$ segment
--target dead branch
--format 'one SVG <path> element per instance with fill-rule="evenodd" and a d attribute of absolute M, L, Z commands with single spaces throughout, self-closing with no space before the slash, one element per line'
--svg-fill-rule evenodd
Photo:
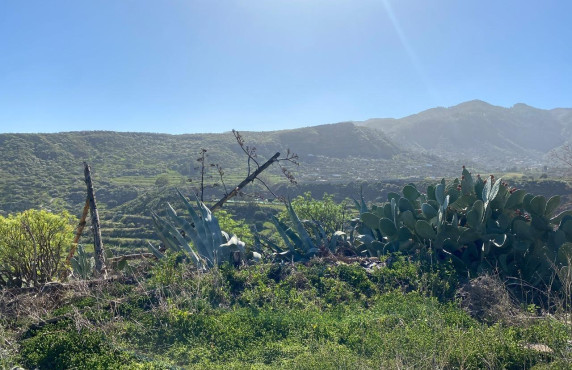
<path fill-rule="evenodd" d="M 215 211 L 216 209 L 221 208 L 223 204 L 231 198 L 237 195 L 240 191 L 243 188 L 249 183 L 254 181 L 261 173 L 273 163 L 278 161 L 280 154 L 278 151 L 275 155 L 262 165 L 256 169 L 253 173 L 248 176 L 236 187 L 231 192 L 227 194 L 221 199 L 213 206 L 211 207 L 211 211 Z"/>

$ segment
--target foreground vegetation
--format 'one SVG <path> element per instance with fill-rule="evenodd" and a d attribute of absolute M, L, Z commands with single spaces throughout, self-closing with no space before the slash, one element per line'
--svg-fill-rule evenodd
<path fill-rule="evenodd" d="M 317 201 L 308 193 L 269 214 L 259 214 L 253 228 L 224 211 L 214 213 L 196 197 L 189 199 L 179 191 L 179 204 L 152 215 L 161 244 L 149 243 L 152 258 L 135 262 L 109 257 L 107 273 L 94 270 L 93 257 L 81 245 L 68 265 L 65 261 L 73 236 L 70 215 L 31 210 L 0 219 L 0 361 L 1 367 L 50 368 L 410 368 L 475 369 L 565 368 L 571 366 L 572 325 L 570 318 L 572 299 L 572 211 L 561 212 L 561 197 L 535 196 L 491 176 L 483 179 L 464 168 L 460 179 L 429 184 L 424 191 L 409 183 L 397 192 L 387 192 L 387 202 L 373 204 L 356 199 L 354 212 L 327 195 Z"/>
<path fill-rule="evenodd" d="M 226 265 L 206 272 L 198 272 L 187 264 L 177 262 L 177 256 L 162 260 L 144 273 L 132 271 L 111 280 L 90 284 L 79 282 L 33 293 L 14 296 L 5 291 L 2 300 L 2 350 L 0 364 L 5 367 L 17 364 L 27 368 L 308 368 L 532 368 L 562 368 L 570 365 L 569 343 L 570 329 L 565 322 L 551 316 L 537 317 L 515 308 L 507 297 L 499 294 L 488 315 L 472 317 L 454 297 L 460 284 L 451 266 L 432 264 L 430 256 L 417 262 L 396 254 L 376 261 L 347 262 L 316 259 L 306 265 L 264 264 L 238 269 Z"/>

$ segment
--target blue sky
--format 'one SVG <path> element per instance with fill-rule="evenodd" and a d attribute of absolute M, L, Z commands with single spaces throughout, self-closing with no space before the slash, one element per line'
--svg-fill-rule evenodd
<path fill-rule="evenodd" d="M 232 130 L 273 130 L 379 117 L 401 117 L 437 106 L 451 106 L 475 98 L 506 107 L 521 102 L 540 108 L 572 107 L 572 1 L 558 1 L 364 0 L 0 0 L 0 132 L 49 132 L 87 130 L 108 130 L 176 133 L 221 132 Z"/>

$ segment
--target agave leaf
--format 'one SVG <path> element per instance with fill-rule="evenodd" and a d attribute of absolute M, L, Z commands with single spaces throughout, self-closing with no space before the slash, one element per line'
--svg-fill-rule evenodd
<path fill-rule="evenodd" d="M 172 206 L 168 203 L 167 211 L 167 215 L 181 228 L 190 239 L 197 253 L 204 258 L 210 261 L 214 261 L 214 252 L 212 248 L 205 244 L 205 240 L 201 238 L 198 234 L 196 229 L 191 226 L 184 218 L 178 216 Z M 183 246 L 188 244 L 185 239 Z M 185 252 L 190 253 L 186 247 Z"/>
<path fill-rule="evenodd" d="M 223 243 L 222 236 L 222 231 L 219 224 L 217 217 L 213 214 L 207 206 L 196 197 L 196 201 L 200 208 L 205 226 L 209 233 L 209 239 L 207 240 L 212 240 L 212 246 L 218 246 Z"/>
<path fill-rule="evenodd" d="M 192 222 L 197 231 L 197 232 L 200 236 L 200 237 L 204 239 L 206 235 L 206 231 L 204 229 L 201 221 L 201 217 L 197 214 L 194 208 L 184 195 L 177 189 L 176 189 L 181 199 L 186 207 L 187 211 L 191 217 Z"/>
<path fill-rule="evenodd" d="M 268 247 L 278 253 L 283 253 L 284 251 L 284 249 L 283 249 L 275 243 L 268 239 L 269 238 L 264 238 L 264 241 Z M 257 238 L 260 240 L 257 235 L 255 238 Z"/>
<path fill-rule="evenodd" d="M 150 243 L 152 242 L 148 242 L 148 243 L 147 247 L 152 254 L 159 259 L 165 258 L 164 257 L 164 255 L 156 248 Z"/>
<path fill-rule="evenodd" d="M 340 231 L 336 231 L 332 236 L 330 239 L 329 245 L 329 249 L 333 254 L 335 251 L 337 246 L 338 240 L 343 239 L 343 238 L 346 234 L 344 232 Z"/>
<path fill-rule="evenodd" d="M 290 218 L 303 243 L 306 255 L 311 252 L 309 251 L 316 248 L 310 237 L 310 236 L 304 227 L 294 210 L 290 202 L 288 202 L 287 207 Z"/>
<path fill-rule="evenodd" d="M 284 225 L 285 231 L 287 235 L 293 243 L 294 246 L 297 251 L 303 251 L 304 249 L 304 244 L 302 240 L 298 235 L 295 230 L 294 230 L 290 227 Z"/>
<path fill-rule="evenodd" d="M 154 224 L 156 228 L 157 234 L 166 247 L 176 252 L 181 252 L 181 247 L 173 240 L 174 238 L 166 229 L 164 225 L 164 221 L 156 214 L 152 211 L 152 219 Z"/>
<path fill-rule="evenodd" d="M 161 225 L 163 230 L 167 232 L 170 237 L 174 237 L 179 244 L 179 249 L 182 248 L 191 258 L 193 262 L 197 267 L 202 267 L 202 262 L 201 264 L 200 259 L 192 248 L 188 244 L 184 238 L 175 227 L 171 224 L 162 219 L 155 214 L 153 214 L 154 220 Z M 168 242 L 169 238 L 165 236 L 165 241 Z"/>
<path fill-rule="evenodd" d="M 367 204 L 366 203 L 363 196 L 363 188 L 360 188 L 360 202 L 352 198 L 356 207 L 360 213 L 361 214 L 365 212 L 368 212 Z"/>
<path fill-rule="evenodd" d="M 280 222 L 276 217 L 272 215 L 271 220 L 274 224 L 276 228 L 283 240 L 285 244 L 291 252 L 295 252 L 295 249 L 289 237 L 287 236 L 286 231 L 285 225 Z"/>
<path fill-rule="evenodd" d="M 325 230 L 319 221 L 313 220 L 314 227 L 318 230 L 323 241 L 326 241 L 328 233 Z"/>

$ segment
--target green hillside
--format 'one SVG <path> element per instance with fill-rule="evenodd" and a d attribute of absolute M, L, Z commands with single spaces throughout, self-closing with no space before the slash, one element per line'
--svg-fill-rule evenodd
<path fill-rule="evenodd" d="M 5 213 L 40 207 L 54 209 L 82 206 L 84 195 L 82 162 L 87 161 L 92 167 L 97 184 L 97 191 L 101 203 L 108 208 L 116 207 L 159 185 L 181 186 L 190 178 L 197 179 L 197 158 L 202 147 L 207 149 L 207 164 L 220 164 L 225 172 L 224 181 L 230 186 L 235 185 L 246 176 L 246 158 L 231 133 L 217 134 L 174 135 L 141 133 L 90 132 L 70 132 L 53 134 L 0 134 L 0 212 Z M 299 154 L 302 170 L 298 173 L 305 173 L 309 163 L 318 158 L 326 175 L 333 170 L 325 165 L 330 157 L 338 160 L 331 167 L 342 165 L 335 172 L 343 173 L 343 166 L 349 166 L 350 157 L 361 157 L 379 160 L 387 160 L 400 151 L 385 136 L 374 130 L 354 126 L 351 122 L 295 130 L 244 134 L 247 144 L 256 147 L 259 161 L 263 162 L 277 151 L 285 153 L 288 148 Z M 281 172 L 277 168 L 266 171 L 265 176 L 270 183 L 279 181 Z M 213 183 L 218 174 L 212 169 L 208 175 L 208 182 Z"/>
<path fill-rule="evenodd" d="M 188 192 L 197 191 L 199 185 L 200 163 L 196 161 L 202 148 L 207 149 L 205 185 L 205 200 L 219 199 L 225 192 L 216 169 L 210 165 L 218 164 L 223 168 L 225 185 L 229 188 L 236 186 L 247 175 L 247 160 L 232 133 L 175 135 L 143 133 L 96 132 L 71 132 L 51 134 L 0 134 L 0 214 L 19 212 L 31 208 L 58 210 L 66 209 L 78 217 L 81 213 L 86 192 L 83 176 L 83 160 L 91 165 L 102 222 L 104 242 L 119 246 L 142 246 L 146 239 L 154 237 L 149 215 L 152 210 L 161 210 L 169 197 L 174 194 L 173 187 L 178 187 Z M 392 167 L 391 158 L 400 152 L 384 135 L 373 129 L 357 127 L 350 123 L 343 123 L 286 131 L 242 133 L 246 144 L 257 148 L 257 159 L 261 164 L 279 150 L 285 155 L 288 148 L 299 154 L 300 167 L 287 163 L 299 182 L 304 183 L 325 179 L 342 182 L 362 171 L 355 163 L 364 160 L 374 170 L 370 174 L 389 173 L 382 169 Z M 278 166 L 273 166 L 261 175 L 266 183 L 273 186 L 287 181 Z M 244 190 L 250 192 L 265 192 L 259 184 Z"/>

